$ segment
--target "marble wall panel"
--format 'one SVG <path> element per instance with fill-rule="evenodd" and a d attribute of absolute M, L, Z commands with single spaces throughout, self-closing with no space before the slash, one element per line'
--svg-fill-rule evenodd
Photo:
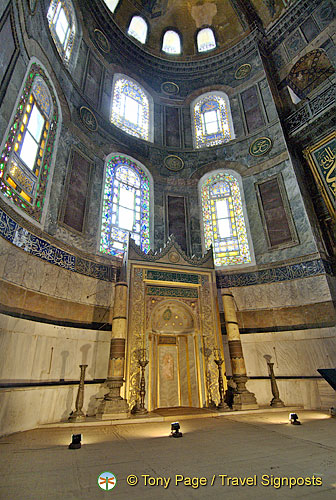
<path fill-rule="evenodd" d="M 88 364 L 86 379 L 102 378 L 106 377 L 109 352 L 110 332 L 101 332 L 94 330 L 81 329 L 59 326 L 0 315 L 0 380 L 5 381 L 44 381 L 49 380 L 58 381 L 63 379 L 68 380 L 79 380 L 79 364 Z"/>
<path fill-rule="evenodd" d="M 336 403 L 335 391 L 323 380 L 306 379 L 304 380 L 297 379 L 295 380 L 277 380 L 280 397 L 287 406 L 291 406 L 302 407 L 306 409 L 328 409 Z M 271 388 L 269 380 L 260 380 L 252 379 L 247 382 L 247 387 L 251 392 L 255 393 L 259 406 L 269 407 L 272 397 Z"/>
<path fill-rule="evenodd" d="M 243 350 L 248 376 L 268 376 L 268 370 L 267 363 L 264 356 L 267 355 L 271 356 L 274 363 L 274 372 L 276 376 L 318 376 L 317 368 L 333 368 L 336 364 L 336 328 L 321 328 L 316 329 L 287 332 L 272 332 L 241 335 Z"/>
<path fill-rule="evenodd" d="M 230 288 L 233 294 L 236 302 L 237 311 L 252 310 L 278 308 L 283 307 L 300 306 L 308 304 L 313 304 L 332 300 L 329 285 L 325 274 L 317 276 L 294 280 L 258 285 L 251 285 L 247 287 L 236 287 Z"/>
<path fill-rule="evenodd" d="M 12 251 L 10 251 L 7 258 L 3 276 L 6 280 L 19 285 L 22 285 L 23 281 L 24 274 L 28 256 L 23 252 L 12 247 Z"/>
<path fill-rule="evenodd" d="M 55 422 L 62 420 L 67 420 L 71 411 L 75 410 L 75 402 L 78 386 L 76 385 L 69 386 L 47 387 L 43 387 L 12 389 L 0 389 L 0 436 L 35 428 L 46 423 Z M 85 385 L 83 411 L 86 413 L 92 401 L 95 401 L 95 396 L 100 393 L 101 384 Z M 58 444 L 62 446 L 67 446 L 70 441 L 70 436 L 71 432 L 69 432 L 69 442 L 61 441 Z"/>

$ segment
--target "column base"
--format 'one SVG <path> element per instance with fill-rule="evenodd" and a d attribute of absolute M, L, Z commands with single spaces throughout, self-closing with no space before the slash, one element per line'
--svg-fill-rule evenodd
<path fill-rule="evenodd" d="M 119 398 L 121 399 L 116 399 L 108 400 L 104 399 L 99 406 L 96 414 L 96 418 L 102 420 L 109 420 L 122 419 L 129 418 L 130 414 L 129 413 L 129 408 L 127 403 L 125 399 Z"/>
<path fill-rule="evenodd" d="M 254 393 L 250 393 L 249 391 L 239 394 L 234 394 L 232 409 L 236 411 L 238 410 L 242 410 L 259 409 Z"/>
<path fill-rule="evenodd" d="M 259 407 L 256 400 L 254 393 L 249 392 L 246 388 L 246 383 L 249 378 L 245 375 L 234 375 L 233 379 L 237 386 L 238 387 L 234 390 L 233 403 L 233 407 L 232 405 L 233 410 L 243 410 L 258 409 Z"/>

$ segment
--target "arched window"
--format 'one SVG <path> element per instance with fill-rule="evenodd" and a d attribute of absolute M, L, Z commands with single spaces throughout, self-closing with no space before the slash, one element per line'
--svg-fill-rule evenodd
<path fill-rule="evenodd" d="M 115 154 L 108 160 L 106 168 L 105 185 L 103 201 L 100 251 L 111 255 L 122 256 L 127 244 L 129 234 L 141 248 L 144 252 L 148 252 L 150 248 L 150 216 L 149 212 L 150 192 L 150 180 L 149 176 L 136 162 L 125 156 Z"/>
<path fill-rule="evenodd" d="M 124 75 L 116 74 L 114 77 L 112 97 L 112 105 L 111 122 L 129 134 L 145 140 L 153 141 L 153 129 L 152 125 L 153 103 L 151 98 L 135 81 L 130 79 Z"/>
<path fill-rule="evenodd" d="M 201 180 L 200 187 L 200 193 L 202 209 L 203 222 L 204 244 L 206 249 L 213 245 L 215 266 L 220 266 L 244 264 L 248 264 L 252 263 L 252 259 L 247 230 L 240 187 L 238 178 L 229 171 L 225 172 L 220 171 L 209 176 L 206 180 Z"/>
<path fill-rule="evenodd" d="M 120 0 L 104 0 L 105 3 L 109 10 L 110 10 L 113 14 Z"/>
<path fill-rule="evenodd" d="M 181 52 L 181 43 L 179 34 L 177 32 L 170 30 L 169 30 L 165 32 L 163 39 L 162 50 L 167 53 L 172 54 L 180 54 Z"/>
<path fill-rule="evenodd" d="M 0 186 L 3 194 L 36 221 L 41 222 L 48 181 L 52 168 L 52 153 L 55 146 L 57 127 L 59 123 L 59 111 L 54 91 L 43 69 L 38 63 L 34 62 L 30 67 L 14 115 L 0 159 Z"/>
<path fill-rule="evenodd" d="M 128 30 L 128 34 L 130 35 L 143 44 L 146 42 L 148 27 L 146 22 L 142 17 L 138 16 L 133 16 L 130 23 Z"/>
<path fill-rule="evenodd" d="M 71 0 L 51 0 L 47 15 L 50 31 L 55 44 L 60 55 L 64 62 L 68 65 L 72 54 L 76 32 L 75 12 Z"/>
<path fill-rule="evenodd" d="M 205 28 L 201 30 L 200 30 L 197 35 L 197 44 L 198 52 L 205 52 L 210 50 L 216 47 L 216 43 L 215 39 L 214 34 L 211 28 Z"/>
<path fill-rule="evenodd" d="M 232 120 L 229 101 L 228 97 L 222 92 L 204 94 L 192 102 L 192 112 L 194 116 L 194 127 L 193 131 L 195 148 L 199 148 L 213 146 L 228 142 L 234 138 L 234 133 Z"/>

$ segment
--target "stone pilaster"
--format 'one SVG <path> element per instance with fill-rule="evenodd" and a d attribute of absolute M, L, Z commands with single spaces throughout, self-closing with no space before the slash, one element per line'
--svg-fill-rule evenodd
<path fill-rule="evenodd" d="M 257 409 L 258 405 L 255 397 L 253 393 L 249 392 L 246 388 L 247 377 L 245 363 L 242 348 L 237 318 L 233 296 L 231 292 L 227 291 L 222 295 L 227 336 L 232 369 L 232 378 L 236 385 L 234 391 L 233 408 L 234 410 Z"/>
<path fill-rule="evenodd" d="M 112 328 L 110 348 L 110 353 L 108 369 L 107 384 L 109 388 L 109 392 L 105 396 L 97 411 L 97 417 L 104 420 L 111 419 L 119 419 L 129 417 L 129 408 L 127 402 L 120 395 L 120 390 L 124 381 L 125 347 L 127 328 L 127 295 L 128 287 L 126 282 L 118 282 L 115 286 L 115 291 L 112 321 Z"/>

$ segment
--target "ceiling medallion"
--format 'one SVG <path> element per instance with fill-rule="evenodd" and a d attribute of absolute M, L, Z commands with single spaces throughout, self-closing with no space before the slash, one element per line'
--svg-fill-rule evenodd
<path fill-rule="evenodd" d="M 88 108 L 84 106 L 82 106 L 79 112 L 81 120 L 86 127 L 86 128 L 92 132 L 96 132 L 98 128 L 98 124 L 95 116 L 92 111 Z"/>
<path fill-rule="evenodd" d="M 168 155 L 164 160 L 164 164 L 167 169 L 174 172 L 177 172 L 183 169 L 184 168 L 184 164 L 183 160 L 179 157 L 174 155 Z"/>
<path fill-rule="evenodd" d="M 270 138 L 266 137 L 263 137 L 256 139 L 251 145 L 249 149 L 250 154 L 257 157 L 265 154 L 271 150 L 272 146 L 272 142 Z"/>
<path fill-rule="evenodd" d="M 169 95 L 175 95 L 179 93 L 179 86 L 173 82 L 169 82 L 169 81 L 161 84 L 161 90 L 165 93 Z"/>
<path fill-rule="evenodd" d="M 249 64 L 242 64 L 237 70 L 235 74 L 235 78 L 238 80 L 246 78 L 250 73 L 252 68 L 253 67 Z"/>
<path fill-rule="evenodd" d="M 171 251 L 170 253 L 169 251 L 168 257 L 169 261 L 173 263 L 177 263 L 180 259 L 180 258 L 179 254 L 175 251 Z"/>
<path fill-rule="evenodd" d="M 98 29 L 94 29 L 94 35 L 96 42 L 98 46 L 103 52 L 108 53 L 110 52 L 110 44 L 107 38 L 103 32 Z"/>

